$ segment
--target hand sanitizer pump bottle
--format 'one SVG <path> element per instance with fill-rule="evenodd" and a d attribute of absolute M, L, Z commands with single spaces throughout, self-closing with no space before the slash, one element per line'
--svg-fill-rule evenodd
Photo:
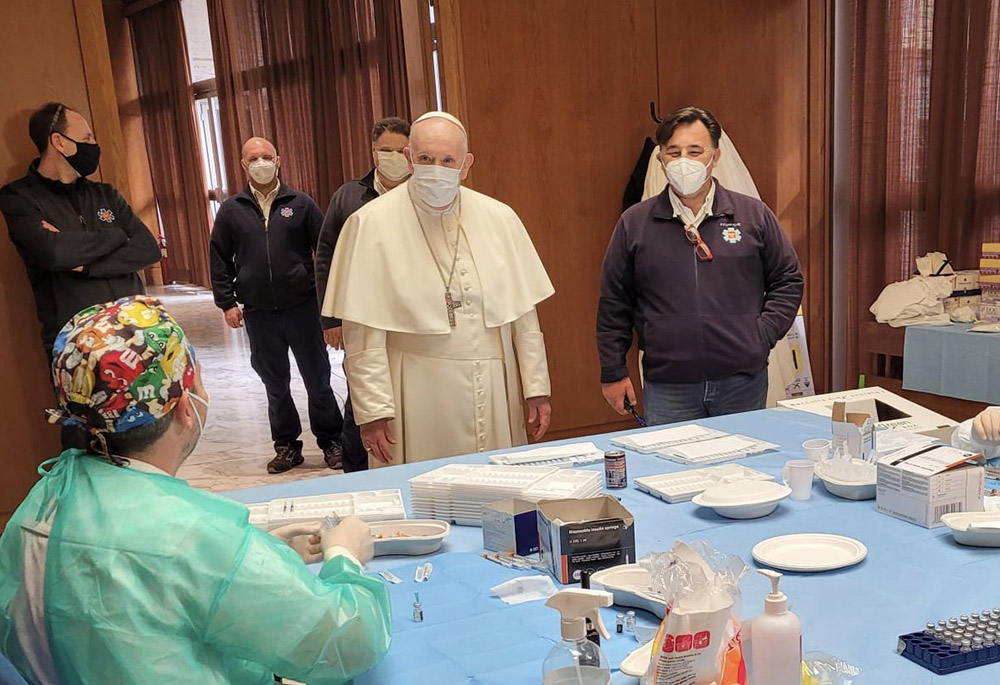
<path fill-rule="evenodd" d="M 765 600 L 765 611 L 752 619 L 750 625 L 750 647 L 751 683 L 765 685 L 800 685 L 802 680 L 802 638 L 800 621 L 788 608 L 788 598 L 778 589 L 782 574 L 768 569 L 759 569 L 759 573 L 769 578 L 772 584 L 772 590 Z"/>
<path fill-rule="evenodd" d="M 551 649 L 544 662 L 543 669 L 543 685 L 607 685 L 612 681 L 609 661 L 600 647 L 586 638 L 587 618 L 607 640 L 610 636 L 600 617 L 599 608 L 611 606 L 613 599 L 609 592 L 571 588 L 560 591 L 548 599 L 546 605 L 559 611 L 562 617 L 561 626 L 562 640 Z"/>

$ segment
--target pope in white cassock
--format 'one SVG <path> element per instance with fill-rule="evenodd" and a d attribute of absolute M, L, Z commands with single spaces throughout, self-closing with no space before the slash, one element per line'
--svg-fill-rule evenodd
<path fill-rule="evenodd" d="M 532 437 L 542 438 L 550 422 L 550 385 L 544 345 L 535 306 L 555 292 L 522 222 L 508 205 L 461 186 L 473 163 L 464 126 L 458 119 L 444 112 L 429 112 L 415 121 L 405 153 L 413 176 L 405 183 L 365 205 L 346 221 L 333 258 L 322 314 L 343 319 L 345 365 L 356 416 L 371 467 L 417 461 L 525 444 L 526 434 L 522 398 L 528 400 L 528 423 L 538 424 Z"/>

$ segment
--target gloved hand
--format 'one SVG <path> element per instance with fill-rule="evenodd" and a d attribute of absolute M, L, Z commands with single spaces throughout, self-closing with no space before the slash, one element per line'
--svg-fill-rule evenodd
<path fill-rule="evenodd" d="M 269 533 L 287 543 L 307 564 L 316 563 L 323 561 L 320 533 L 320 522 L 290 524 L 273 529 Z"/>
<path fill-rule="evenodd" d="M 973 437 L 979 444 L 994 445 L 1000 444 L 1000 407 L 990 407 L 985 410 L 975 417 L 972 429 Z"/>
<path fill-rule="evenodd" d="M 351 553 L 360 563 L 365 564 L 374 557 L 374 544 L 370 527 L 360 518 L 356 516 L 346 516 L 340 521 L 339 525 L 322 531 L 321 542 L 324 558 L 329 559 L 334 555 L 333 548 L 342 547 Z"/>

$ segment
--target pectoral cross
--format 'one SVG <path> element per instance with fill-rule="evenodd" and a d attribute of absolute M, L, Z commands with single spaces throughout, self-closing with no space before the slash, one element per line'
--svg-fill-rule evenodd
<path fill-rule="evenodd" d="M 450 291 L 451 290 L 446 290 L 445 297 L 446 306 L 448 313 L 448 318 L 450 327 L 455 328 L 457 325 L 455 310 L 461 306 L 461 302 L 454 300 Z"/>

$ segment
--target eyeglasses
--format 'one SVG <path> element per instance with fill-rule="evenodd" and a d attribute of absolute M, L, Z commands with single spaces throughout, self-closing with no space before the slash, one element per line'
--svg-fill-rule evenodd
<path fill-rule="evenodd" d="M 624 407 L 632 416 L 635 420 L 639 426 L 646 426 L 647 424 L 646 420 L 640 415 L 638 413 L 634 405 L 632 405 L 627 395 L 624 398 Z"/>
<path fill-rule="evenodd" d="M 64 105 L 60 104 L 57 108 L 48 128 L 47 136 L 51 136 L 52 133 L 55 132 L 56 126 L 64 110 Z"/>
<path fill-rule="evenodd" d="M 695 252 L 698 259 L 702 261 L 712 261 L 713 255 L 707 244 L 703 241 L 697 228 L 693 225 L 684 227 L 685 235 L 688 241 L 695 246 Z"/>

